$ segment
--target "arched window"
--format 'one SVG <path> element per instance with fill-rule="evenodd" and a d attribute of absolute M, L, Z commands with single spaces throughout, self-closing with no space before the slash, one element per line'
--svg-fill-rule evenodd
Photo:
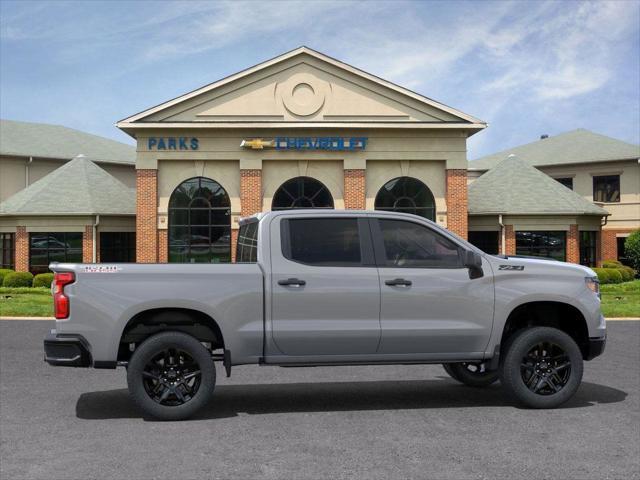
<path fill-rule="evenodd" d="M 375 201 L 375 209 L 380 210 L 393 211 L 414 214 L 431 220 L 435 220 L 435 203 L 433 195 L 428 187 L 421 181 L 411 177 L 398 177 L 386 183 L 378 192 Z"/>
<path fill-rule="evenodd" d="M 231 221 L 229 196 L 222 186 L 213 180 L 203 177 L 196 177 L 187 180 L 180 184 L 171 195 L 169 203 L 169 262 L 184 263 L 214 263 L 231 262 Z"/>
<path fill-rule="evenodd" d="M 300 209 L 301 208 L 334 208 L 333 199 L 330 192 L 322 183 L 315 179 L 309 177 L 301 176 L 289 180 L 280 186 L 273 197 L 272 206 L 272 210 Z"/>

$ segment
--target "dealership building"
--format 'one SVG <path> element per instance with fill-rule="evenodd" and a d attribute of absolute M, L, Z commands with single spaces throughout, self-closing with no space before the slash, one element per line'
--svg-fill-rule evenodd
<path fill-rule="evenodd" d="M 123 151 L 97 154 L 86 145 L 73 145 L 65 155 L 55 154 L 62 166 L 32 183 L 14 172 L 14 180 L 0 180 L 3 196 L 8 183 L 15 191 L 0 200 L 0 228 L 4 267 L 12 260 L 18 270 L 37 270 L 45 259 L 67 258 L 74 261 L 201 262 L 233 262 L 239 218 L 259 212 L 292 208 L 378 209 L 413 213 L 432 220 L 491 252 L 546 256 L 590 265 L 618 256 L 618 240 L 640 225 L 640 151 L 639 147 L 581 130 L 548 138 L 473 162 L 467 162 L 467 139 L 487 127 L 484 121 L 384 80 L 308 48 L 302 47 L 117 122 L 117 127 L 133 137 L 138 145 L 134 150 L 116 142 Z M 0 174 L 48 157 L 26 146 L 18 156 L 5 146 L 19 141 L 8 137 L 2 128 Z M 587 189 L 588 177 L 593 180 L 593 199 Z M 75 233 L 71 240 L 62 233 Z"/>

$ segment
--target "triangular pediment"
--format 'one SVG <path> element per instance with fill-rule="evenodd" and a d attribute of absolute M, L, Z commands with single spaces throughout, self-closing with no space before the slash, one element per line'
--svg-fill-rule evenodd
<path fill-rule="evenodd" d="M 294 51 L 140 113 L 118 123 L 121 128 L 130 127 L 137 123 L 213 123 L 218 124 L 232 122 L 283 122 L 300 124 L 309 123 L 318 124 L 344 122 L 373 123 L 465 124 L 474 129 L 484 128 L 483 122 L 463 113 L 309 49 L 303 47 Z"/>

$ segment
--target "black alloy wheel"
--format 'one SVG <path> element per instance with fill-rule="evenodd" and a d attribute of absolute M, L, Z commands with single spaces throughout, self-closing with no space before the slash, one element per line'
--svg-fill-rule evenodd
<path fill-rule="evenodd" d="M 144 368 L 143 373 L 143 384 L 146 392 L 154 401 L 162 405 L 171 406 L 181 405 L 191 400 L 197 392 L 201 383 L 201 371 L 198 364 L 188 352 L 175 348 L 166 348 L 151 358 Z"/>
<path fill-rule="evenodd" d="M 522 360 L 521 369 L 522 380 L 530 391 L 539 395 L 551 395 L 557 393 L 564 388 L 567 384 L 571 374 L 571 361 L 569 356 L 559 345 L 549 342 L 540 342 L 529 350 Z"/>
<path fill-rule="evenodd" d="M 166 331 L 154 335 L 142 342 L 134 351 L 127 368 L 127 381 L 131 397 L 144 414 L 163 420 L 180 420 L 188 418 L 207 404 L 213 392 L 216 378 L 215 367 L 210 351 L 195 338 L 185 333 L 173 331 Z"/>

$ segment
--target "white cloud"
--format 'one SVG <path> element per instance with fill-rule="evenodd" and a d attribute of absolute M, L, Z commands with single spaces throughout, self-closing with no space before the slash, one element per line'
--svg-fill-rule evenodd
<path fill-rule="evenodd" d="M 637 19 L 634 13 L 638 6 L 621 2 L 584 3 L 575 4 L 576 8 L 553 11 L 543 8 L 545 15 L 534 16 L 534 21 L 530 18 L 522 19 L 511 26 L 506 27 L 495 37 L 486 42 L 487 61 L 496 65 L 503 72 L 484 85 L 485 91 L 494 93 L 507 90 L 513 95 L 528 92 L 532 100 L 564 99 L 590 92 L 603 86 L 610 80 L 619 43 L 627 37 L 632 28 L 637 28 Z M 506 45 L 498 41 L 505 38 L 511 39 Z"/>

